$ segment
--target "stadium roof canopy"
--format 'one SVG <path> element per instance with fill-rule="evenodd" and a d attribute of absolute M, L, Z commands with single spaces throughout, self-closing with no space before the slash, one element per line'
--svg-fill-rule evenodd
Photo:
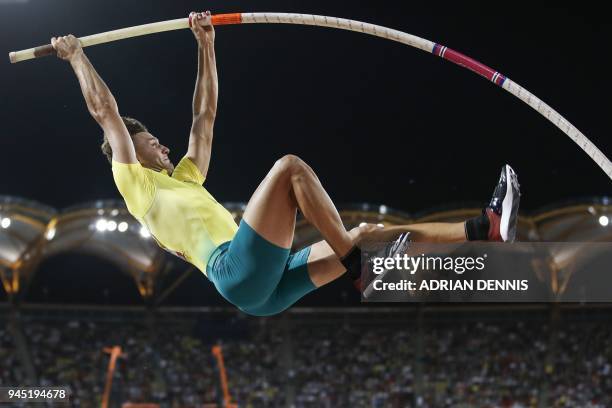
<path fill-rule="evenodd" d="M 116 200 L 103 200 L 76 205 L 60 211 L 36 202 L 16 197 L 0 196 L 0 274 L 5 292 L 14 300 L 27 286 L 40 263 L 45 259 L 62 253 L 81 252 L 101 257 L 111 262 L 134 279 L 142 297 L 148 299 L 167 296 L 168 292 L 160 293 L 157 283 L 172 266 L 169 256 L 159 248 L 148 232 L 128 213 L 124 203 Z M 593 198 L 585 200 L 554 205 L 520 217 L 518 235 L 519 241 L 574 242 L 612 242 L 612 209 L 608 198 Z M 348 229 L 363 222 L 392 225 L 420 222 L 450 222 L 461 221 L 480 213 L 480 209 L 473 205 L 455 205 L 451 207 L 432 209 L 416 214 L 410 214 L 389 208 L 384 205 L 355 204 L 340 207 L 341 216 Z M 298 219 L 293 247 L 299 248 L 321 240 L 319 233 L 303 219 Z M 245 203 L 225 203 L 238 223 L 245 208 Z M 560 253 L 554 258 L 564 263 L 580 254 Z M 185 265 L 187 269 L 177 281 L 170 285 L 173 290 L 192 269 Z M 78 273 L 87 274 L 86 268 Z"/>

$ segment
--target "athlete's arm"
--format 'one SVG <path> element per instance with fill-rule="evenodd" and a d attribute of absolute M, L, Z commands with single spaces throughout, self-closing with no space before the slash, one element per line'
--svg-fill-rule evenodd
<path fill-rule="evenodd" d="M 77 77 L 89 111 L 92 116 L 102 128 L 111 146 L 113 153 L 113 159 L 121 163 L 138 163 L 132 140 L 119 114 L 117 104 L 109 89 L 97 73 L 83 51 L 79 40 L 72 35 L 52 38 L 51 42 L 56 51 L 59 58 L 69 61 Z"/>
<path fill-rule="evenodd" d="M 216 115 L 218 92 L 218 83 L 214 45 L 215 33 L 211 22 L 211 16 L 209 10 L 205 13 L 192 13 L 192 30 L 198 44 L 198 71 L 193 101 L 193 118 L 189 141 L 188 151 L 186 156 L 195 163 L 204 177 L 206 177 L 210 162 L 214 123 Z"/>

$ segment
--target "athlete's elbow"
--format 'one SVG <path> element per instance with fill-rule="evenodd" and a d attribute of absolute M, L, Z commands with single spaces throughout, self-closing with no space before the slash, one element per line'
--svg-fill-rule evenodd
<path fill-rule="evenodd" d="M 211 103 L 207 103 L 205 106 L 200 109 L 196 110 L 194 108 L 194 120 L 210 121 L 214 121 L 216 117 L 217 108 L 216 104 Z"/>
<path fill-rule="evenodd" d="M 207 108 L 203 112 L 199 113 L 194 113 L 193 118 L 192 129 L 200 130 L 200 132 L 195 133 L 208 133 L 207 131 L 211 129 L 214 125 L 215 120 L 216 116 L 216 109 L 212 110 Z"/>
<path fill-rule="evenodd" d="M 118 115 L 118 109 L 116 104 L 111 101 L 98 101 L 87 106 L 92 117 L 99 123 L 103 122 L 110 117 Z"/>
<path fill-rule="evenodd" d="M 216 103 L 209 103 L 207 107 L 204 112 L 205 117 L 209 120 L 214 121 L 216 117 L 217 110 L 217 106 Z"/>

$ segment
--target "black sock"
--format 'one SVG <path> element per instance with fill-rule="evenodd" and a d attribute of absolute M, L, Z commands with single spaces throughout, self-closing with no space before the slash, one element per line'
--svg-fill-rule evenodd
<path fill-rule="evenodd" d="M 347 254 L 340 259 L 340 261 L 347 270 L 347 276 L 353 280 L 355 280 L 361 277 L 361 251 L 358 246 L 354 246 Z"/>
<path fill-rule="evenodd" d="M 485 213 L 481 215 L 470 219 L 465 222 L 465 229 L 466 237 L 468 241 L 484 241 L 488 240 L 488 233 L 490 225 L 489 220 Z"/>

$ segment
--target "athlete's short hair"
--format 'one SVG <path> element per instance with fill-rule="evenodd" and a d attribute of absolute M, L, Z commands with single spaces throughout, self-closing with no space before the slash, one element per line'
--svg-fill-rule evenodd
<path fill-rule="evenodd" d="M 133 118 L 125 116 L 120 117 L 123 121 L 131 137 L 138 133 L 143 132 L 149 132 L 145 125 L 141 122 Z M 108 140 L 108 139 L 105 133 L 103 136 L 103 141 L 101 147 L 102 152 L 106 157 L 110 164 L 112 161 L 112 149 Z"/>

